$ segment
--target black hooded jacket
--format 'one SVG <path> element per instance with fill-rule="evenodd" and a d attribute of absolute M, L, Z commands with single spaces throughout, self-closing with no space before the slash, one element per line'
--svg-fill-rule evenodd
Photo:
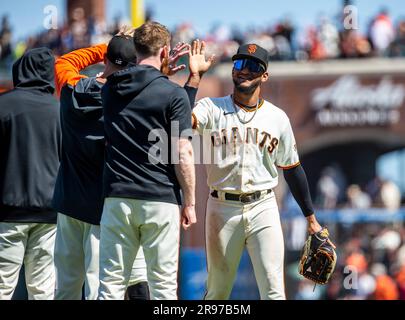
<path fill-rule="evenodd" d="M 53 94 L 55 90 L 54 81 L 54 59 L 51 50 L 45 48 L 31 49 L 21 57 L 13 66 L 13 75 L 14 89 L 0 95 L 0 221 L 13 222 L 56 223 L 56 214 L 51 207 L 51 201 L 58 168 L 61 143 L 61 138 L 58 103 Z"/>
<path fill-rule="evenodd" d="M 61 213 L 90 224 L 99 225 L 103 206 L 102 187 L 102 176 L 104 161 L 104 150 L 105 146 L 101 94 L 102 83 L 98 82 L 96 77 L 80 79 L 75 86 L 67 85 L 62 88 L 60 97 L 61 121 L 63 136 L 63 147 L 61 164 L 57 179 L 53 201 L 53 207 Z"/>
<path fill-rule="evenodd" d="M 145 65 L 137 65 L 137 66 L 118 72 L 109 77 L 102 90 L 104 114 L 104 123 L 106 143 L 105 163 L 103 181 L 103 188 L 105 197 L 120 197 L 181 204 L 180 187 L 176 177 L 174 167 L 170 159 L 171 150 L 170 145 L 171 137 L 178 137 L 185 129 L 191 129 L 191 109 L 189 99 L 185 89 L 168 80 L 166 76 L 154 67 Z M 165 147 L 160 153 L 155 150 L 158 141 Z M 161 136 L 159 141 L 152 131 Z M 155 161 L 160 157 L 162 161 Z"/>

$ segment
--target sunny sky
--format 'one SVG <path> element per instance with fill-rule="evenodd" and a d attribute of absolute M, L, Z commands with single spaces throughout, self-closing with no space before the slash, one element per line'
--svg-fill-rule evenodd
<path fill-rule="evenodd" d="M 202 1 L 180 0 L 145 0 L 145 6 L 152 7 L 154 14 L 154 19 L 170 27 L 182 22 L 192 22 L 198 32 L 203 33 L 208 32 L 213 23 L 222 23 L 230 26 L 237 25 L 243 28 L 249 26 L 262 26 L 273 24 L 284 17 L 289 17 L 294 24 L 301 27 L 316 23 L 320 15 L 326 15 L 332 18 L 338 14 L 341 7 L 342 0 L 303 0 L 253 0 L 249 1 L 243 0 L 206 0 Z M 53 5 L 57 7 L 61 23 L 65 14 L 65 0 L 16 0 L 14 1 L 2 1 L 0 9 L 0 15 L 9 14 L 14 34 L 14 41 L 33 33 L 43 30 L 44 8 L 48 5 Z M 394 21 L 405 16 L 405 7 L 402 0 L 353 0 L 359 11 L 359 23 L 363 30 L 370 18 L 383 6 L 387 7 Z M 107 20 L 111 22 L 116 15 L 127 16 L 128 10 L 128 0 L 106 0 L 107 11 Z"/>

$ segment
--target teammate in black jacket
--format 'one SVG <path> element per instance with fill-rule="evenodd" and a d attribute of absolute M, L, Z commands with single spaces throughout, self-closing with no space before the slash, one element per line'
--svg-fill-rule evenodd
<path fill-rule="evenodd" d="M 59 164 L 61 138 L 58 103 L 54 96 L 54 58 L 51 50 L 43 47 L 26 52 L 13 66 L 13 75 L 14 89 L 0 96 L 0 300 L 11 299 L 18 281 L 19 270 L 24 262 L 26 281 L 29 299 L 53 299 L 55 280 L 53 258 L 56 227 L 56 214 L 51 207 L 51 200 Z"/>
<path fill-rule="evenodd" d="M 194 206 L 195 179 L 191 145 L 188 136 L 191 130 L 191 119 L 190 102 L 194 105 L 195 89 L 191 88 L 188 80 L 186 90 L 167 79 L 166 70 L 169 64 L 170 34 L 167 28 L 156 22 L 149 22 L 136 29 L 134 35 L 134 41 L 139 65 L 132 68 L 118 72 L 108 77 L 102 91 L 106 148 L 103 187 L 105 197 L 100 236 L 100 278 L 99 299 L 122 299 L 132 263 L 139 246 L 143 247 L 147 264 L 149 286 L 152 299 L 177 299 L 177 268 L 179 249 L 181 189 L 183 193 L 183 208 L 181 212 L 181 221 L 184 229 L 188 229 L 196 220 Z M 191 59 L 194 52 L 189 51 L 190 78 L 199 71 L 201 59 Z M 179 161 L 171 158 L 171 151 L 179 156 Z M 191 65 L 197 67 L 194 73 Z"/>

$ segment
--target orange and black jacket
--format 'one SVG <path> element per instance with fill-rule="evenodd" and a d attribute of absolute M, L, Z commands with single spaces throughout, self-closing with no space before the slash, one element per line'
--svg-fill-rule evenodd
<path fill-rule="evenodd" d="M 77 50 L 62 56 L 55 62 L 55 79 L 57 92 L 60 96 L 60 107 L 62 134 L 62 154 L 61 161 L 52 202 L 53 206 L 57 211 L 76 219 L 92 224 L 98 225 L 100 222 L 103 204 L 102 191 L 102 179 L 104 156 L 104 145 L 103 114 L 101 96 L 101 91 L 103 84 L 98 81 L 96 77 L 86 77 L 79 72 L 91 65 L 103 62 L 106 51 L 106 45 L 98 45 L 91 47 Z"/>

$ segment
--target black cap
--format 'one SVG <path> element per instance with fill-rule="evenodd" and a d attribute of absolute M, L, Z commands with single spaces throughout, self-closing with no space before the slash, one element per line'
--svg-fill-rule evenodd
<path fill-rule="evenodd" d="M 240 46 L 236 54 L 232 57 L 232 61 L 239 59 L 249 58 L 257 60 L 260 63 L 264 66 L 267 71 L 269 56 L 268 51 L 265 49 L 256 44 L 245 44 Z"/>
<path fill-rule="evenodd" d="M 129 64 L 136 64 L 136 59 L 135 48 L 132 37 L 114 36 L 109 43 L 107 49 L 107 57 L 110 62 L 121 67 L 125 67 Z"/>

